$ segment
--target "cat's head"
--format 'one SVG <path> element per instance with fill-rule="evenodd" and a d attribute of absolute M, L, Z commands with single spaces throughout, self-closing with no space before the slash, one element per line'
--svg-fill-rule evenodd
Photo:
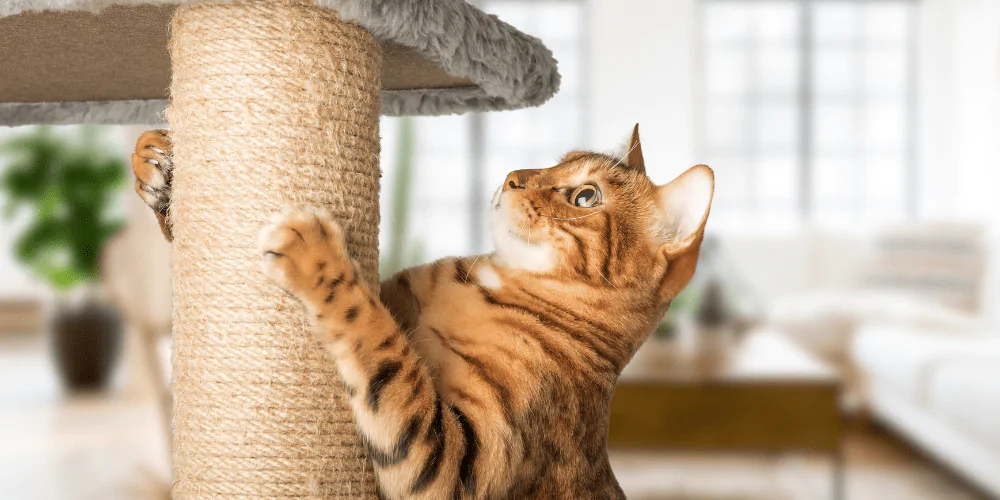
<path fill-rule="evenodd" d="M 700 165 L 691 168 L 667 184 L 657 186 L 647 177 L 636 125 L 626 154 L 620 157 L 588 152 L 570 152 L 556 165 L 547 169 L 514 171 L 508 175 L 493 201 L 493 233 L 497 260 L 504 266 L 616 286 L 654 288 L 662 304 L 668 303 L 691 280 L 714 192 L 714 173 L 708 166 Z"/>

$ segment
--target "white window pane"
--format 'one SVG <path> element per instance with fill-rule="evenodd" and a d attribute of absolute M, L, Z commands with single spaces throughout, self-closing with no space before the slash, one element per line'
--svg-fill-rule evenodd
<path fill-rule="evenodd" d="M 819 225 L 831 228 L 856 228 L 859 221 L 859 215 L 857 209 L 851 205 L 841 202 L 824 202 L 815 204 L 813 219 Z"/>
<path fill-rule="evenodd" d="M 789 100 L 785 101 L 766 101 L 759 104 L 756 113 L 756 124 L 754 128 L 757 138 L 757 143 L 761 149 L 768 150 L 793 151 L 798 141 L 798 107 L 795 101 Z"/>
<path fill-rule="evenodd" d="M 534 128 L 532 136 L 537 139 L 534 148 L 542 153 L 553 154 L 561 154 L 567 151 L 560 151 L 562 145 L 573 142 L 580 135 L 577 122 L 568 121 L 576 114 L 548 112 L 544 113 L 538 112 L 536 120 L 532 121 Z M 548 162 L 552 158 L 538 158 L 538 160 Z"/>
<path fill-rule="evenodd" d="M 555 148 L 555 154 L 561 155 L 567 152 L 571 149 L 582 149 L 592 148 L 593 144 L 584 144 L 585 134 L 584 110 L 579 104 L 579 98 L 573 105 L 567 106 L 563 109 L 555 110 L 553 114 L 557 115 L 560 122 L 557 127 L 559 133 L 551 136 L 550 147 Z"/>
<path fill-rule="evenodd" d="M 798 200 L 799 178 L 797 164 L 793 157 L 761 158 L 757 164 L 757 191 L 758 199 L 764 204 L 780 205 L 790 207 Z"/>
<path fill-rule="evenodd" d="M 423 249 L 424 261 L 432 261 L 443 257 L 467 255 L 470 251 L 470 227 L 471 221 L 469 212 L 465 205 L 458 205 L 451 209 L 443 209 L 439 207 L 414 210 L 410 233 L 415 245 Z"/>
<path fill-rule="evenodd" d="M 857 181 L 855 177 L 856 166 L 853 161 L 843 159 L 825 158 L 820 158 L 813 161 L 814 166 L 812 179 L 814 199 L 821 204 L 831 204 L 836 203 L 848 205 L 854 197 Z"/>
<path fill-rule="evenodd" d="M 729 94 L 746 92 L 750 84 L 748 52 L 742 49 L 721 49 L 708 52 L 706 64 L 706 77 L 708 90 L 712 93 L 724 93 Z"/>
<path fill-rule="evenodd" d="M 754 17 L 757 39 L 765 43 L 786 44 L 796 42 L 799 35 L 799 6 L 793 2 L 780 1 L 778 2 L 761 2 L 755 10 Z"/>
<path fill-rule="evenodd" d="M 494 249 L 494 247 L 491 230 L 492 226 L 492 213 L 490 208 L 484 204 L 485 208 L 481 214 L 472 214 L 472 217 L 479 217 L 481 226 L 483 229 L 480 235 L 480 241 L 474 242 L 470 252 L 477 253 L 483 253 L 488 252 Z"/>
<path fill-rule="evenodd" d="M 813 118 L 813 143 L 814 149 L 822 154 L 827 154 L 831 153 L 842 154 L 852 151 L 856 147 L 858 138 L 857 127 L 857 113 L 855 108 L 849 105 L 831 104 L 822 104 L 815 107 Z"/>
<path fill-rule="evenodd" d="M 519 2 L 499 1 L 492 1 L 483 3 L 482 8 L 487 13 L 494 14 L 508 24 L 523 31 L 532 32 L 527 28 L 530 22 L 532 11 Z"/>
<path fill-rule="evenodd" d="M 531 11 L 537 26 L 543 28 L 533 33 L 544 40 L 551 39 L 572 39 L 580 37 L 581 15 L 581 10 L 578 5 L 572 2 L 556 1 L 558 2 L 533 2 Z"/>
<path fill-rule="evenodd" d="M 496 152 L 489 155 L 486 161 L 487 167 L 484 176 L 485 187 L 488 193 L 492 195 L 494 189 L 501 186 L 507 175 L 512 171 L 529 167 L 525 164 L 524 155 L 509 151 L 505 153 Z"/>
<path fill-rule="evenodd" d="M 796 227 L 798 220 L 798 214 L 795 206 L 791 203 L 783 203 L 779 205 L 765 205 L 760 207 L 754 217 L 752 223 L 756 227 L 772 230 L 786 230 Z"/>
<path fill-rule="evenodd" d="M 858 36 L 861 18 L 857 1 L 824 1 L 822 2 L 814 2 L 814 38 L 820 45 L 828 43 L 837 44 L 842 44 L 850 42 Z"/>
<path fill-rule="evenodd" d="M 905 114 L 903 104 L 892 102 L 871 104 L 868 109 L 865 116 L 864 138 L 866 147 L 871 150 L 898 150 L 903 144 L 906 131 Z"/>
<path fill-rule="evenodd" d="M 557 60 L 560 74 L 563 76 L 558 95 L 562 94 L 578 92 L 581 87 L 583 70 L 580 54 L 578 50 L 569 50 L 557 51 L 553 49 L 554 56 Z M 578 103 L 579 99 L 574 100 Z"/>
<path fill-rule="evenodd" d="M 383 187 L 392 184 L 394 181 L 397 165 L 400 153 L 398 149 L 399 145 L 398 139 L 401 118 L 383 117 L 380 121 L 381 148 L 380 163 L 382 174 L 381 183 Z"/>
<path fill-rule="evenodd" d="M 712 148 L 725 149 L 741 149 L 746 147 L 746 125 L 747 115 L 746 110 L 738 101 L 728 100 L 720 100 L 709 105 L 707 117 L 708 129 L 708 143 Z"/>
<path fill-rule="evenodd" d="M 818 95 L 831 95 L 842 96 L 849 95 L 857 90 L 858 71 L 858 63 L 857 54 L 854 50 L 836 48 L 838 49 L 821 49 L 817 51 L 813 59 L 812 77 L 814 86 Z"/>
<path fill-rule="evenodd" d="M 414 117 L 414 132 L 418 149 L 418 154 L 424 154 L 428 152 L 435 152 L 443 148 L 455 151 L 459 154 L 467 150 L 468 144 L 468 116 L 437 116 L 433 117 Z"/>
<path fill-rule="evenodd" d="M 901 49 L 871 49 L 864 54 L 864 83 L 866 92 L 884 95 L 891 94 L 901 98 L 906 86 L 906 53 Z"/>
<path fill-rule="evenodd" d="M 858 126 L 857 111 L 853 106 L 835 103 L 817 105 L 814 111 L 813 119 L 814 147 L 820 154 L 833 152 L 841 154 L 851 151 L 857 146 L 858 138 Z"/>
<path fill-rule="evenodd" d="M 751 31 L 751 6 L 732 2 L 726 3 L 711 3 L 705 6 L 705 35 L 708 42 L 721 43 L 741 42 L 749 39 Z"/>
<path fill-rule="evenodd" d="M 757 61 L 758 87 L 762 92 L 781 93 L 792 93 L 797 91 L 799 79 L 799 63 L 798 51 L 792 48 L 780 47 L 778 48 L 764 48 L 759 51 Z"/>
<path fill-rule="evenodd" d="M 524 144 L 529 140 L 530 132 L 530 124 L 525 114 L 514 112 L 504 112 L 500 113 L 491 113 L 484 116 L 485 125 L 486 141 L 490 145 L 497 144 Z"/>
<path fill-rule="evenodd" d="M 866 163 L 865 196 L 868 203 L 874 205 L 903 206 L 905 201 L 907 173 L 902 159 L 898 157 L 886 156 L 876 156 L 868 159 Z"/>
<path fill-rule="evenodd" d="M 713 199 L 713 204 L 731 206 L 745 206 L 752 198 L 752 181 L 746 159 L 741 157 L 733 157 L 721 156 L 712 159 L 709 164 L 716 171 L 716 178 L 715 195 Z"/>
<path fill-rule="evenodd" d="M 866 6 L 864 14 L 864 37 L 869 41 L 892 43 L 904 43 L 908 33 L 908 10 L 913 7 L 905 2 L 886 2 Z"/>
<path fill-rule="evenodd" d="M 707 223 L 708 231 L 717 232 L 728 230 L 744 230 L 747 228 L 753 228 L 758 231 L 761 227 L 758 223 L 758 214 L 751 212 L 746 205 L 734 206 L 718 205 L 713 201 L 712 214 Z"/>
<path fill-rule="evenodd" d="M 391 222 L 394 216 L 392 198 L 395 194 L 395 183 L 397 179 L 397 169 L 401 152 L 398 150 L 399 144 L 400 128 L 403 122 L 404 118 L 383 117 L 380 122 L 380 134 L 382 138 L 382 151 L 380 157 L 380 161 L 382 173 L 381 184 L 382 196 L 380 202 L 380 224 L 379 239 L 381 248 L 385 248 L 390 242 L 392 226 Z"/>
<path fill-rule="evenodd" d="M 864 222 L 877 226 L 886 223 L 899 221 L 905 217 L 905 205 L 901 204 L 883 205 L 874 205 L 870 204 L 865 206 L 864 217 Z"/>
<path fill-rule="evenodd" d="M 870 218 L 895 220 L 906 214 L 906 171 L 902 168 L 909 143 L 906 98 L 914 82 L 910 82 L 909 51 L 914 33 L 910 23 L 916 3 L 897 1 L 860 2 L 856 0 L 826 0 L 811 2 L 812 38 L 809 73 L 811 182 L 808 188 L 814 220 L 823 225 L 851 225 Z M 752 2 L 704 2 L 705 70 L 704 147 L 719 180 L 714 216 L 717 224 L 727 226 L 738 220 L 756 226 L 774 226 L 769 222 L 795 223 L 803 194 L 798 161 L 802 124 L 799 98 L 801 71 L 800 21 L 804 2 L 780 0 L 756 0 Z"/>
<path fill-rule="evenodd" d="M 414 203 L 422 204 L 435 203 L 443 201 L 458 203 L 463 203 L 467 201 L 469 196 L 469 173 L 468 156 L 457 156 L 430 155 L 419 158 L 412 180 L 413 190 L 411 197 Z"/>

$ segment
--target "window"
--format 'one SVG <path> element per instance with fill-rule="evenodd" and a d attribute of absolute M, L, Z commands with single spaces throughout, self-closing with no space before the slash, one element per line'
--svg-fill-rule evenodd
<path fill-rule="evenodd" d="M 582 1 L 564 0 L 491 0 L 478 3 L 479 7 L 521 30 L 541 39 L 558 60 L 562 80 L 559 92 L 541 107 L 523 110 L 441 117 L 383 118 L 382 186 L 383 190 L 381 240 L 383 263 L 389 258 L 397 259 L 396 264 L 383 267 L 383 271 L 448 256 L 487 251 L 491 246 L 487 205 L 492 194 L 510 171 L 523 168 L 542 168 L 553 165 L 561 154 L 582 145 L 585 121 L 584 62 L 586 4 Z M 413 148 L 411 182 L 401 182 L 398 160 L 407 126 L 411 127 Z M 401 245 L 406 255 L 393 255 L 393 248 Z M 405 192 L 409 192 L 409 203 L 398 204 Z M 406 233 L 401 239 L 398 227 Z"/>
<path fill-rule="evenodd" d="M 701 156 L 718 171 L 720 178 L 712 216 L 720 226 L 792 226 L 803 220 L 823 224 L 851 224 L 899 220 L 915 212 L 915 67 L 917 2 L 898 0 L 702 0 L 700 29 L 703 67 L 702 119 L 699 142 Z"/>

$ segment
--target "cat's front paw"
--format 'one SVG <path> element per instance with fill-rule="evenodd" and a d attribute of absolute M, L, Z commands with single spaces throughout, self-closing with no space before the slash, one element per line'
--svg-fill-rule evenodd
<path fill-rule="evenodd" d="M 135 189 L 146 204 L 152 208 L 157 216 L 161 229 L 168 240 L 172 239 L 171 230 L 167 216 L 170 201 L 173 164 L 172 163 L 172 144 L 168 130 L 152 130 L 142 134 L 137 142 L 135 152 L 131 157 L 132 167 L 136 177 Z"/>
<path fill-rule="evenodd" d="M 304 299 L 309 297 L 311 293 L 326 294 L 324 285 L 356 281 L 357 270 L 347 253 L 343 232 L 339 224 L 325 210 L 305 208 L 290 208 L 273 215 L 268 226 L 261 231 L 258 241 L 258 249 L 263 259 L 262 267 L 265 275 L 280 286 Z"/>

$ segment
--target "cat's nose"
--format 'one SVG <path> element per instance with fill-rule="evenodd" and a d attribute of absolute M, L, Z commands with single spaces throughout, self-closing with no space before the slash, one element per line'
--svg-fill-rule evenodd
<path fill-rule="evenodd" d="M 508 174 L 503 185 L 503 190 L 506 191 L 510 189 L 524 189 L 526 183 L 532 174 L 536 173 L 536 170 L 517 170 Z"/>
<path fill-rule="evenodd" d="M 518 171 L 514 171 L 507 175 L 503 184 L 503 191 L 506 191 L 510 189 L 523 189 L 523 182 L 520 176 Z"/>

